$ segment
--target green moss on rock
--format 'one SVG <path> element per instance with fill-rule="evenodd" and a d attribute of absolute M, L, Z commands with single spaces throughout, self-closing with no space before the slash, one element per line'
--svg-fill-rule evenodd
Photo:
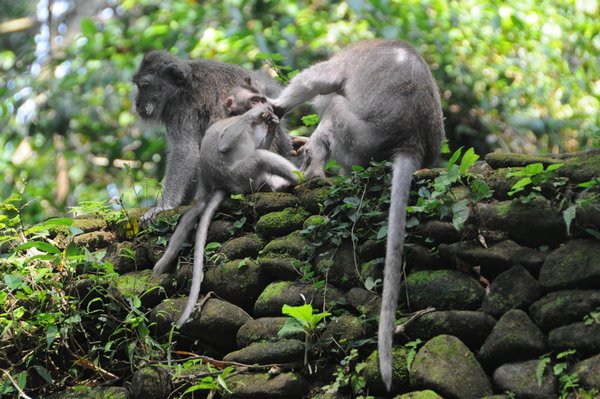
<path fill-rule="evenodd" d="M 257 222 L 255 226 L 255 231 L 260 235 L 272 237 L 285 235 L 302 228 L 304 221 L 310 214 L 302 208 L 287 208 L 281 211 L 273 212 L 263 215 Z"/>

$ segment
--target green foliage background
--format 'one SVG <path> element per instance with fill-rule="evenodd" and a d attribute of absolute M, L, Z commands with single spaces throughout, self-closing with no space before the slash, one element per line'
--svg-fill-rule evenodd
<path fill-rule="evenodd" d="M 354 41 L 376 37 L 399 38 L 413 43 L 429 63 L 442 93 L 450 147 L 473 146 L 480 155 L 491 150 L 537 153 L 579 150 L 597 146 L 600 121 L 600 76 L 598 62 L 600 50 L 600 7 L 597 0 L 442 1 L 438 0 L 265 1 L 113 0 L 88 18 L 63 20 L 70 29 L 61 35 L 63 42 L 52 47 L 51 57 L 43 63 L 39 74 L 31 74 L 36 57 L 34 38 L 37 27 L 12 33 L 0 33 L 0 168 L 3 172 L 0 194 L 4 199 L 17 190 L 31 204 L 25 209 L 33 221 L 61 213 L 84 200 L 98 200 L 122 197 L 126 206 L 145 205 L 157 196 L 157 186 L 149 180 L 162 178 L 164 141 L 161 128 L 141 124 L 131 109 L 136 90 L 130 80 L 144 53 L 155 48 L 165 48 L 182 57 L 205 57 L 258 69 L 270 63 L 260 57 L 261 52 L 283 56 L 277 63 L 301 69 Z M 1 22 L 34 14 L 36 2 L 14 3 L 2 0 Z M 59 19 L 50 26 L 53 37 L 60 34 Z M 60 188 L 69 191 L 65 201 L 59 194 Z M 26 109 L 35 110 L 26 120 L 22 118 Z M 135 161 L 130 169 L 123 167 L 123 161 Z"/>

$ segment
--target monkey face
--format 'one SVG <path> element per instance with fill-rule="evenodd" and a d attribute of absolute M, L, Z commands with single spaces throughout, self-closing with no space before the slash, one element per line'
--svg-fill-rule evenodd
<path fill-rule="evenodd" d="M 158 119 L 162 110 L 164 94 L 160 89 L 161 84 L 153 83 L 160 79 L 158 79 L 152 75 L 147 75 L 133 80 L 138 89 L 138 93 L 136 97 L 136 111 L 143 119 Z"/>
<path fill-rule="evenodd" d="M 133 76 L 132 80 L 138 89 L 138 93 L 136 97 L 136 111 L 142 118 L 151 120 L 160 118 L 164 108 L 176 95 L 178 90 L 186 85 L 189 72 L 189 67 L 185 64 L 180 62 L 173 56 L 165 52 L 160 51 L 158 52 L 152 52 L 145 56 L 141 66 L 137 73 Z"/>

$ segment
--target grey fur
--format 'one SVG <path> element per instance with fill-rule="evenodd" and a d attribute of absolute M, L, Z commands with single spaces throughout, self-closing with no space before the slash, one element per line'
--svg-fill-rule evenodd
<path fill-rule="evenodd" d="M 145 55 L 133 79 L 139 90 L 136 100 L 136 110 L 143 119 L 159 121 L 166 126 L 168 151 L 163 194 L 156 207 L 150 209 L 140 219 L 140 225 L 147 226 L 159 212 L 189 203 L 195 198 L 199 198 L 203 195 L 198 190 L 200 177 L 198 172 L 200 145 L 207 128 L 216 121 L 226 117 L 223 102 L 232 88 L 241 84 L 251 78 L 261 82 L 268 96 L 275 96 L 281 91 L 280 86 L 264 73 L 257 71 L 249 71 L 237 66 L 202 59 L 194 60 L 183 60 L 165 51 L 154 51 Z M 289 157 L 291 149 L 290 137 L 284 129 L 279 129 L 274 142 L 274 149 L 285 158 Z"/>
<path fill-rule="evenodd" d="M 387 250 L 378 337 L 379 365 L 382 378 L 388 390 L 391 388 L 392 370 L 391 351 L 400 280 L 406 216 L 405 212 L 413 173 L 420 167 L 431 165 L 438 157 L 444 136 L 443 118 L 437 86 L 425 62 L 412 46 L 400 41 L 379 39 L 360 42 L 340 52 L 327 61 L 318 63 L 296 75 L 278 98 L 272 101 L 276 113 L 281 116 L 303 102 L 313 99 L 321 120 L 307 144 L 306 157 L 303 168 L 307 177 L 322 176 L 325 162 L 330 159 L 336 159 L 347 172 L 354 165 L 367 165 L 370 160 L 393 160 L 392 196 L 388 223 Z"/>
<path fill-rule="evenodd" d="M 297 169 L 290 161 L 279 155 L 266 149 L 270 146 L 277 129 L 278 119 L 273 113 L 271 106 L 265 103 L 260 103 L 243 114 L 218 121 L 209 127 L 201 144 L 199 168 L 201 172 L 200 189 L 206 195 L 182 219 L 175 232 L 164 255 L 156 264 L 153 270 L 154 276 L 163 273 L 176 256 L 181 246 L 198 217 L 202 214 L 196 234 L 192 283 L 190 295 L 184 311 L 177 324 L 184 324 L 190 316 L 198 300 L 202 278 L 206 234 L 211 220 L 222 199 L 229 193 L 249 193 L 267 184 L 273 190 L 281 189 L 284 184 L 297 183 L 297 177 L 294 173 Z"/>

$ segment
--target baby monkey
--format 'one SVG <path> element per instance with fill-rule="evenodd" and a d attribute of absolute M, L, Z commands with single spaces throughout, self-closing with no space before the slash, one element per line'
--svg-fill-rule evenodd
<path fill-rule="evenodd" d="M 228 194 L 254 192 L 265 184 L 273 191 L 279 190 L 288 185 L 297 183 L 296 167 L 282 156 L 268 150 L 279 126 L 279 120 L 257 83 L 248 80 L 247 84 L 234 88 L 224 104 L 227 113 L 234 116 L 218 121 L 209 127 L 202 141 L 200 149 L 200 188 L 205 194 L 194 207 L 183 216 L 170 241 L 166 251 L 153 268 L 153 274 L 157 276 L 163 273 L 175 258 L 199 217 L 200 221 L 196 232 L 192 279 L 190 295 L 184 311 L 176 324 L 181 325 L 188 320 L 199 297 L 201 283 L 203 279 L 204 250 L 209 224 L 219 205 Z"/>

